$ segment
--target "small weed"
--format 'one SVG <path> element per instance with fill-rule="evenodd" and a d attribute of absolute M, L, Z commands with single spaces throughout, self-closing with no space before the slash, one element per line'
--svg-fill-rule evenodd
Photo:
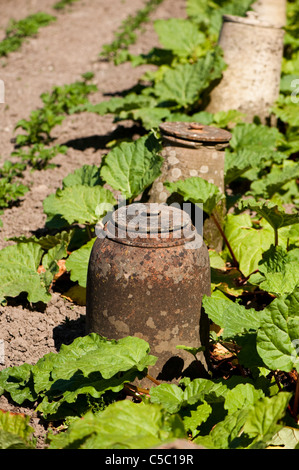
<path fill-rule="evenodd" d="M 19 49 L 21 46 L 25 38 L 35 36 L 38 32 L 39 28 L 47 25 L 56 20 L 56 17 L 43 12 L 39 12 L 29 16 L 19 21 L 11 20 L 6 30 L 6 35 L 4 39 L 0 42 L 0 57 L 6 56 L 10 53 Z"/>
<path fill-rule="evenodd" d="M 40 170 L 50 168 L 56 165 L 49 164 L 49 161 L 59 154 L 65 154 L 67 150 L 67 146 L 60 146 L 58 145 L 46 148 L 43 143 L 37 143 L 30 147 L 27 152 L 22 148 L 12 154 L 28 164 L 34 169 Z"/>
<path fill-rule="evenodd" d="M 69 6 L 78 1 L 79 0 L 62 0 L 54 4 L 53 8 L 57 10 L 62 10 L 66 7 Z"/>

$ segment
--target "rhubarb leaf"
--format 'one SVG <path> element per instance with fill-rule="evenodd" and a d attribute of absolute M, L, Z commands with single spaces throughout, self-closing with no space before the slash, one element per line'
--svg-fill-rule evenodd
<path fill-rule="evenodd" d="M 27 294 L 28 301 L 33 303 L 42 302 L 47 303 L 51 298 L 46 286 L 43 281 L 43 275 L 37 272 L 43 253 L 43 251 L 38 244 L 32 242 L 28 243 L 22 243 L 6 247 L 0 250 L 0 302 L 2 302 L 8 297 L 16 297 L 23 292 Z"/>
<path fill-rule="evenodd" d="M 243 306 L 230 300 L 221 298 L 203 296 L 203 306 L 206 313 L 211 320 L 222 328 L 224 329 L 221 335 L 224 339 L 233 337 L 243 333 L 257 330 L 260 324 L 260 316 L 258 311 L 253 308 L 247 309 Z"/>
<path fill-rule="evenodd" d="M 140 449 L 157 447 L 165 441 L 169 441 L 179 438 L 187 438 L 182 421 L 176 415 L 169 417 L 167 413 L 159 406 L 142 403 L 137 404 L 127 400 L 123 400 L 110 405 L 102 412 L 96 415 L 90 412 L 81 419 L 74 420 L 67 431 L 51 437 L 50 449 L 75 448 L 88 449 Z"/>
<path fill-rule="evenodd" d="M 187 19 L 176 18 L 172 18 L 167 20 L 156 20 L 154 23 L 154 28 L 158 35 L 160 42 L 165 49 L 170 50 L 176 55 L 180 57 L 185 57 L 192 56 L 195 52 L 197 47 L 201 45 L 205 42 L 205 36 L 193 22 Z"/>
<path fill-rule="evenodd" d="M 90 254 L 94 243 L 96 239 L 96 237 L 89 241 L 89 242 L 78 249 L 71 253 L 67 259 L 65 264 L 66 268 L 71 274 L 70 276 L 71 280 L 75 282 L 78 281 L 78 284 L 82 287 L 86 287 L 88 266 Z"/>
<path fill-rule="evenodd" d="M 257 201 L 252 198 L 240 200 L 239 207 L 242 210 L 250 209 L 252 211 L 256 212 L 269 223 L 274 230 L 287 226 L 297 224 L 299 223 L 299 214 L 298 212 L 291 214 L 286 213 L 285 209 L 270 201 L 265 200 Z"/>
<path fill-rule="evenodd" d="M 168 101 L 174 103 L 182 107 L 186 108 L 196 102 L 204 90 L 208 88 L 209 84 L 214 80 L 221 77 L 225 64 L 217 48 L 215 51 L 209 52 L 204 58 L 200 58 L 195 64 L 185 63 L 187 64 L 180 64 L 173 68 L 166 70 L 161 80 L 157 82 L 154 88 L 154 93 L 161 104 Z"/>
<path fill-rule="evenodd" d="M 184 180 L 180 180 L 176 182 L 165 182 L 164 184 L 167 189 L 171 194 L 175 192 L 183 196 L 185 201 L 189 201 L 195 204 L 203 204 L 203 210 L 210 216 L 218 202 L 224 199 L 224 195 L 220 191 L 218 187 L 212 183 L 209 182 L 200 177 L 191 177 Z"/>
<path fill-rule="evenodd" d="M 270 305 L 261 312 L 261 324 L 257 334 L 257 349 L 258 353 L 268 368 L 274 370 L 279 369 L 289 373 L 294 367 L 299 371 L 298 349 L 299 327 L 298 317 L 299 295 L 299 291 L 297 288 L 292 294 L 275 299 Z"/>
<path fill-rule="evenodd" d="M 123 142 L 108 153 L 103 160 L 100 173 L 103 180 L 111 186 L 115 190 L 121 191 L 123 197 L 131 201 L 140 194 L 160 175 L 160 169 L 163 160 L 159 153 L 161 149 L 160 143 L 152 133 L 140 138 L 136 141 L 130 142 Z"/>
<path fill-rule="evenodd" d="M 44 211 L 47 215 L 47 223 L 53 227 L 62 225 L 67 226 L 75 223 L 88 224 L 95 224 L 106 214 L 105 203 L 112 208 L 115 205 L 116 201 L 111 191 L 101 186 L 90 187 L 90 186 L 77 185 L 75 186 L 69 186 L 64 189 L 58 189 L 55 193 L 48 196 L 43 203 Z M 104 209 L 103 213 L 98 213 L 97 209 L 102 206 Z M 58 218 L 60 222 L 56 222 Z"/>
<path fill-rule="evenodd" d="M 230 214 L 227 215 L 225 227 L 225 234 L 236 257 L 239 263 L 239 267 L 244 276 L 248 276 L 256 270 L 264 252 L 269 249 L 274 240 L 272 227 L 267 224 L 261 225 L 260 229 L 254 228 L 250 215 L 246 213 L 236 215 Z"/>

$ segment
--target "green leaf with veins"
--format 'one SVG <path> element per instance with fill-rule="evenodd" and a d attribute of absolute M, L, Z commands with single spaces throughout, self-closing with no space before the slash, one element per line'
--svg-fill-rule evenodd
<path fill-rule="evenodd" d="M 183 196 L 185 201 L 189 201 L 195 204 L 203 204 L 203 209 L 207 214 L 211 215 L 217 203 L 224 199 L 224 196 L 216 185 L 207 181 L 200 177 L 191 177 L 184 180 L 180 180 L 176 182 L 165 182 L 164 184 L 167 189 L 171 194 L 175 192 Z"/>
<path fill-rule="evenodd" d="M 299 213 L 289 214 L 285 212 L 285 209 L 270 201 L 256 201 L 253 197 L 245 200 L 241 200 L 239 204 L 239 209 L 244 210 L 249 209 L 256 212 L 270 224 L 273 229 L 275 233 L 275 245 L 279 244 L 278 243 L 278 229 L 291 225 L 299 224 Z"/>
<path fill-rule="evenodd" d="M 137 404 L 127 400 L 122 400 L 108 406 L 104 411 L 97 415 L 90 412 L 84 416 L 84 419 L 78 419 L 72 422 L 67 432 L 51 437 L 50 449 L 77 448 L 79 442 L 80 448 L 93 449 L 136 449 L 153 448 L 158 446 L 165 442 L 187 437 L 182 422 L 178 416 L 169 417 L 167 413 L 157 405 L 152 405 L 144 403 Z"/>
<path fill-rule="evenodd" d="M 9 297 L 16 297 L 23 292 L 27 293 L 28 301 L 35 303 L 40 301 L 46 303 L 52 298 L 48 292 L 46 287 L 43 282 L 43 275 L 38 274 L 37 270 L 40 264 L 43 252 L 40 246 L 34 243 L 20 244 L 9 246 L 0 250 L 0 302 Z"/>
<path fill-rule="evenodd" d="M 80 185 L 93 187 L 94 186 L 101 185 L 102 183 L 100 176 L 100 170 L 98 166 L 94 165 L 83 165 L 81 168 L 77 169 L 72 173 L 68 174 L 63 180 L 63 188 Z"/>
<path fill-rule="evenodd" d="M 259 275 L 254 275 L 250 277 L 250 282 L 257 283 L 262 290 L 278 295 L 289 294 L 293 292 L 296 287 L 299 286 L 299 269 L 298 265 L 299 259 L 299 249 L 295 248 L 290 251 L 288 251 L 284 248 L 280 246 L 273 246 L 262 255 L 262 259 L 259 263 Z"/>
<path fill-rule="evenodd" d="M 90 187 L 90 186 L 77 185 L 75 186 L 69 186 L 64 189 L 57 190 L 56 193 L 49 196 L 43 201 L 44 211 L 47 215 L 47 222 L 51 221 L 51 219 L 58 216 L 67 222 L 65 225 L 74 223 L 89 224 L 96 224 L 102 216 L 104 216 L 106 212 L 102 214 L 97 214 L 97 207 L 104 203 L 110 204 L 111 208 L 117 203 L 111 191 L 101 186 Z"/>
<path fill-rule="evenodd" d="M 186 57 L 191 56 L 196 52 L 196 48 L 204 44 L 206 37 L 193 22 L 187 19 L 175 18 L 171 18 L 167 20 L 156 20 L 154 23 L 154 28 L 158 35 L 160 43 L 167 50 L 171 50 L 176 55 L 180 57 Z"/>
<path fill-rule="evenodd" d="M 71 280 L 75 282 L 78 281 L 78 284 L 82 287 L 86 287 L 87 278 L 88 264 L 92 248 L 96 238 L 94 238 L 78 249 L 71 253 L 67 259 L 65 264 L 66 268 L 71 274 L 70 276 Z"/>
<path fill-rule="evenodd" d="M 239 263 L 239 267 L 244 276 L 248 276 L 258 268 L 258 262 L 262 259 L 262 255 L 273 243 L 273 231 L 270 225 L 266 225 L 259 229 L 254 228 L 250 215 L 246 213 L 243 213 L 238 215 L 228 214 L 226 219 L 225 228 L 225 234 L 236 257 Z"/>
<path fill-rule="evenodd" d="M 173 68 L 166 70 L 162 79 L 155 84 L 153 91 L 160 103 L 168 101 L 175 103 L 179 106 L 186 108 L 199 100 L 201 94 L 210 84 L 215 79 L 220 78 L 225 67 L 225 63 L 217 48 L 215 51 L 209 52 L 204 58 L 200 58 L 195 64 L 188 63 L 179 65 Z"/>
<path fill-rule="evenodd" d="M 254 195 L 255 198 L 260 197 L 267 199 L 271 199 L 275 193 L 277 193 L 284 185 L 292 180 L 296 180 L 299 176 L 299 164 L 291 165 L 289 164 L 281 168 L 273 166 L 270 172 L 264 177 L 252 182 L 250 188 L 249 194 Z"/>
<path fill-rule="evenodd" d="M 204 296 L 202 301 L 204 309 L 209 318 L 223 329 L 221 335 L 224 339 L 233 337 L 244 332 L 255 331 L 259 328 L 260 322 L 260 313 L 253 308 L 247 309 L 244 306 L 230 300 L 222 298 Z"/>
<path fill-rule="evenodd" d="M 118 146 L 111 150 L 104 158 L 102 162 L 100 174 L 102 179 L 107 183 L 115 190 L 121 191 L 122 195 L 128 200 L 132 200 L 144 191 L 160 174 L 160 169 L 163 159 L 159 154 L 161 147 L 160 143 L 153 134 L 149 134 L 132 142 L 123 142 Z"/>
<path fill-rule="evenodd" d="M 257 351 L 267 367 L 272 370 L 279 369 L 286 372 L 290 372 L 295 367 L 299 372 L 299 364 L 297 351 L 298 347 L 299 329 L 298 315 L 299 299 L 299 290 L 297 287 L 293 293 L 287 296 L 283 296 L 272 301 L 270 305 L 261 312 L 261 324 L 257 334 Z"/>

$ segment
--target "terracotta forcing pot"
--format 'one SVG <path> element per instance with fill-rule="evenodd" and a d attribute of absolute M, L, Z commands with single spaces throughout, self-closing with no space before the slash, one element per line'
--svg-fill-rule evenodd
<path fill-rule="evenodd" d="M 149 201 L 157 203 L 165 202 L 171 196 L 163 184 L 165 181 L 173 182 L 194 176 L 198 176 L 217 186 L 223 194 L 225 189 L 224 180 L 225 150 L 232 136 L 228 131 L 211 126 L 202 125 L 198 123 L 182 122 L 167 122 L 160 125 L 160 129 L 163 141 L 163 146 L 162 155 L 164 159 L 161 170 L 161 176 L 153 183 L 150 193 Z M 209 247 L 221 251 L 223 242 L 220 234 L 213 221 L 206 219 L 204 226 L 203 235 Z M 220 225 L 223 225 L 223 220 L 225 213 L 225 204 L 221 202 L 216 210 Z"/>
<path fill-rule="evenodd" d="M 219 44 L 223 50 L 227 67 L 220 82 L 212 91 L 210 95 L 210 102 L 205 109 L 213 113 L 234 109 L 246 114 L 246 121 L 251 122 L 257 115 L 263 124 L 271 123 L 271 108 L 279 96 L 281 68 L 283 53 L 283 43 L 284 31 L 280 25 L 269 23 L 269 19 L 260 18 L 252 11 L 246 18 L 227 15 L 223 15 L 223 23 L 219 38 Z"/>
<path fill-rule="evenodd" d="M 150 353 L 158 357 L 157 364 L 149 369 L 149 374 L 160 380 L 173 380 L 185 375 L 193 376 L 206 376 L 208 369 L 209 320 L 201 311 L 202 295 L 210 295 L 210 268 L 208 250 L 192 223 L 188 214 L 180 209 L 162 204 L 137 203 L 121 207 L 115 211 L 93 246 L 88 267 L 86 316 L 87 324 L 87 332 L 95 332 L 110 339 L 118 339 L 130 335 L 142 338 L 148 342 L 151 349 Z M 198 361 L 189 353 L 181 349 L 176 349 L 177 345 L 196 347 L 204 346 L 206 350 L 197 355 Z"/>

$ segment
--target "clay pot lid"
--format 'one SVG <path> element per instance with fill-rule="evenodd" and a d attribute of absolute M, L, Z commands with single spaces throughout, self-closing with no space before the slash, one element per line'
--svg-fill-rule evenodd
<path fill-rule="evenodd" d="M 187 213 L 177 208 L 163 204 L 153 203 L 136 203 L 130 205 L 121 207 L 112 214 L 112 220 L 116 226 L 128 232 L 155 233 L 153 234 L 172 232 L 176 230 L 180 230 L 190 223 L 190 219 Z"/>
<path fill-rule="evenodd" d="M 265 28 L 281 29 L 284 25 L 282 21 L 281 24 L 274 24 L 269 22 L 262 17 L 259 16 L 257 12 L 252 11 L 248 11 L 245 17 L 241 17 L 232 15 L 224 14 L 223 17 L 223 21 L 226 22 L 234 23 L 238 23 L 242 25 L 253 26 L 255 26 L 263 28 Z"/>
<path fill-rule="evenodd" d="M 134 203 L 129 205 L 120 207 L 111 215 L 111 219 L 106 228 L 106 232 L 107 236 L 121 243 L 134 246 L 155 247 L 163 247 L 180 245 L 194 238 L 195 234 L 195 229 L 187 212 L 173 206 L 168 206 L 164 204 L 152 203 Z"/>
<path fill-rule="evenodd" d="M 174 137 L 197 142 L 227 142 L 231 139 L 232 135 L 229 131 L 215 127 L 211 126 L 203 125 L 197 122 L 165 122 L 160 125 L 160 129 L 162 133 Z"/>

